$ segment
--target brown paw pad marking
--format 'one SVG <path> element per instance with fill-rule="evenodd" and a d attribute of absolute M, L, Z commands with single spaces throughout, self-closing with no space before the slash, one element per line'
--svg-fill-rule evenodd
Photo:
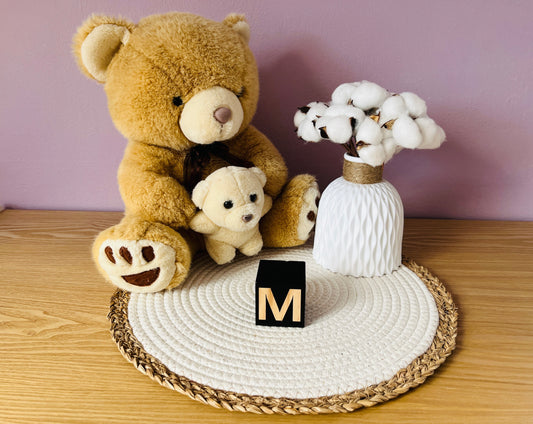
<path fill-rule="evenodd" d="M 158 277 L 160 272 L 160 268 L 156 268 L 151 270 L 136 274 L 128 275 L 122 277 L 127 283 L 138 286 L 143 287 L 148 286 L 152 284 L 156 281 Z"/>
<path fill-rule="evenodd" d="M 307 219 L 310 221 L 314 222 L 316 218 L 316 215 L 314 211 L 310 211 L 307 215 Z"/>
<path fill-rule="evenodd" d="M 119 250 L 119 254 L 131 265 L 133 263 L 133 259 L 131 253 L 126 247 L 122 246 Z"/>
<path fill-rule="evenodd" d="M 155 257 L 155 255 L 154 250 L 152 246 L 144 246 L 141 251 L 143 257 L 147 262 L 151 262 Z"/>
<path fill-rule="evenodd" d="M 160 273 L 160 267 L 139 273 L 121 276 L 127 283 L 142 287 L 151 285 L 156 281 Z M 146 246 L 141 249 L 142 258 L 148 263 L 155 259 L 155 254 L 152 246 Z M 122 245 L 119 250 L 119 254 L 128 264 L 133 265 L 133 257 L 129 249 Z M 113 250 L 109 245 L 104 250 L 104 252 L 109 261 L 116 265 L 116 261 Z"/>
<path fill-rule="evenodd" d="M 106 255 L 110 262 L 111 262 L 114 264 L 116 264 L 116 261 L 113 254 L 113 251 L 111 247 L 107 246 L 104 251 Z"/>

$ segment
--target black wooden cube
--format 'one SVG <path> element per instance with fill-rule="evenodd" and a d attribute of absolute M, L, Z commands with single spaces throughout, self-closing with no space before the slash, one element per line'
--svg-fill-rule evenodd
<path fill-rule="evenodd" d="M 256 325 L 288 327 L 304 327 L 306 279 L 305 274 L 305 262 L 297 261 L 260 260 L 256 281 Z"/>

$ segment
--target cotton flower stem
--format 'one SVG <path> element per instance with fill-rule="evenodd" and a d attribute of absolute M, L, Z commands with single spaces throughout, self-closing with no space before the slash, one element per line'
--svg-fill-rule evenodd
<path fill-rule="evenodd" d="M 344 148 L 347 150 L 348 154 L 355 157 L 359 157 L 356 147 L 355 142 L 355 137 L 352 136 L 348 142 L 343 144 Z"/>

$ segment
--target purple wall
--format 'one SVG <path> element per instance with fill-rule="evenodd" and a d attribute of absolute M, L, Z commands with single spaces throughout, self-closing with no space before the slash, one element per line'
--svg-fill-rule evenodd
<path fill-rule="evenodd" d="M 263 92 L 254 124 L 271 138 L 287 160 L 291 173 L 308 172 L 317 175 L 322 189 L 342 172 L 342 148 L 325 142 L 305 145 L 293 133 L 292 118 L 295 108 L 313 100 L 326 100 L 339 83 L 367 79 L 394 91 L 414 91 L 427 100 L 430 115 L 446 130 L 448 141 L 437 151 L 403 151 L 386 166 L 386 177 L 400 190 L 407 216 L 533 220 L 533 141 L 531 135 L 533 104 L 532 81 L 533 69 L 533 1 L 406 1 L 384 0 L 377 2 L 345 0 L 328 2 L 313 0 L 226 1 L 168 0 L 91 1 L 73 0 L 51 1 L 1 0 L 0 11 L 5 20 L 0 28 L 1 65 L 0 70 L 0 203 L 12 208 L 122 210 L 115 174 L 126 143 L 110 121 L 102 87 L 80 75 L 70 52 L 71 38 L 79 24 L 93 12 L 122 15 L 134 20 L 149 14 L 172 10 L 189 11 L 220 21 L 228 12 L 245 12 L 252 28 L 251 46 L 259 64 Z"/>

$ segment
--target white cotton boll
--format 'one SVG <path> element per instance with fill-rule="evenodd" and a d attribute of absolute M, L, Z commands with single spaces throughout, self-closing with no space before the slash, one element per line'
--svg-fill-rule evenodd
<path fill-rule="evenodd" d="M 427 111 L 427 107 L 425 101 L 418 96 L 414 93 L 410 92 L 405 92 L 400 94 L 400 96 L 404 101 L 410 116 L 413 118 L 417 118 L 421 116 L 426 115 Z"/>
<path fill-rule="evenodd" d="M 307 119 L 302 122 L 298 128 L 297 133 L 298 137 L 299 137 L 306 141 L 311 142 L 318 142 L 322 140 L 319 131 L 315 127 L 313 123 L 310 119 Z"/>
<path fill-rule="evenodd" d="M 341 115 L 346 116 L 353 116 L 359 109 L 356 108 L 350 105 L 344 104 L 331 104 L 325 112 L 323 116 L 337 116 Z"/>
<path fill-rule="evenodd" d="M 328 104 L 321 102 L 312 102 L 307 105 L 309 108 L 307 115 L 312 121 L 318 117 L 323 116 L 328 108 Z"/>
<path fill-rule="evenodd" d="M 293 120 L 294 124 L 295 127 L 299 127 L 304 120 L 306 119 L 307 115 L 307 114 L 298 109 L 294 116 Z"/>
<path fill-rule="evenodd" d="M 422 135 L 420 131 L 418 126 L 413 119 L 406 115 L 402 115 L 394 123 L 392 130 L 392 134 L 397 143 L 398 144 L 403 147 L 413 149 L 417 148 L 421 145 L 422 141 Z"/>
<path fill-rule="evenodd" d="M 350 119 L 349 117 L 341 115 L 342 116 L 325 116 L 316 120 L 315 126 L 318 130 L 323 138 L 326 138 L 335 143 L 343 144 L 349 141 L 353 134 L 353 130 Z"/>
<path fill-rule="evenodd" d="M 381 106 L 381 105 L 390 94 L 383 88 L 377 84 L 368 81 L 364 81 L 355 89 L 351 98 L 353 105 L 366 111 L 367 110 Z"/>
<path fill-rule="evenodd" d="M 402 149 L 391 136 L 390 138 L 385 138 L 382 142 L 385 154 L 385 162 L 387 162 L 397 153 Z"/>
<path fill-rule="evenodd" d="M 319 116 L 323 115 L 326 110 L 327 110 L 328 106 L 327 104 L 320 102 L 311 102 L 305 106 L 298 108 L 298 110 L 295 114 L 293 121 L 295 126 L 299 127 L 306 118 L 310 120 L 314 120 Z"/>
<path fill-rule="evenodd" d="M 356 122 L 355 123 L 355 129 L 353 130 L 357 131 L 360 127 L 361 125 L 367 118 L 363 110 L 354 107 L 351 115 L 348 116 L 355 118 Z"/>
<path fill-rule="evenodd" d="M 322 128 L 327 127 L 332 117 L 328 116 L 324 116 L 317 119 L 316 119 L 314 123 L 315 127 L 319 132 L 321 127 Z M 322 138 L 326 138 L 328 137 L 324 137 Z"/>
<path fill-rule="evenodd" d="M 443 129 L 436 124 L 434 120 L 428 117 L 422 117 L 415 120 L 415 122 L 418 126 L 422 135 L 422 144 L 417 148 L 424 149 L 435 149 L 439 147 L 444 142 L 445 138 L 445 133 Z"/>
<path fill-rule="evenodd" d="M 353 129 L 349 117 L 341 116 L 336 117 L 332 117 L 327 127 L 327 133 L 330 140 L 334 142 L 339 144 L 343 144 L 349 141 L 353 134 Z"/>
<path fill-rule="evenodd" d="M 398 96 L 391 96 L 385 100 L 383 104 L 380 109 L 381 110 L 379 124 L 382 125 L 391 120 L 396 119 L 400 116 L 408 113 L 406 105 L 402 97 Z"/>
<path fill-rule="evenodd" d="M 360 124 L 366 117 L 365 113 L 362 110 L 351 105 L 332 105 L 325 111 L 324 116 L 345 116 L 351 118 L 355 118 L 356 122 L 355 123 L 355 128 L 357 128 Z"/>
<path fill-rule="evenodd" d="M 378 144 L 382 141 L 383 135 L 380 127 L 372 118 L 366 117 L 360 125 L 357 130 L 356 137 L 356 141 L 362 141 L 368 144 Z"/>
<path fill-rule="evenodd" d="M 383 145 L 379 144 L 377 145 L 371 145 L 365 146 L 358 150 L 358 153 L 362 161 L 372 166 L 378 166 L 382 165 L 385 161 L 386 157 L 385 152 Z"/>
<path fill-rule="evenodd" d="M 331 99 L 331 104 L 347 104 L 350 102 L 352 95 L 356 88 L 356 85 L 353 83 L 345 83 L 340 85 L 333 91 Z"/>
<path fill-rule="evenodd" d="M 381 129 L 383 139 L 392 138 L 393 138 L 392 131 L 393 130 L 388 129 L 384 126 L 382 126 Z"/>
<path fill-rule="evenodd" d="M 329 134 L 327 133 L 327 129 L 329 125 L 332 118 L 333 117 L 326 116 L 322 117 L 319 117 L 316 121 L 315 119 L 314 125 L 316 129 L 319 133 L 322 139 L 328 139 L 329 141 Z"/>

